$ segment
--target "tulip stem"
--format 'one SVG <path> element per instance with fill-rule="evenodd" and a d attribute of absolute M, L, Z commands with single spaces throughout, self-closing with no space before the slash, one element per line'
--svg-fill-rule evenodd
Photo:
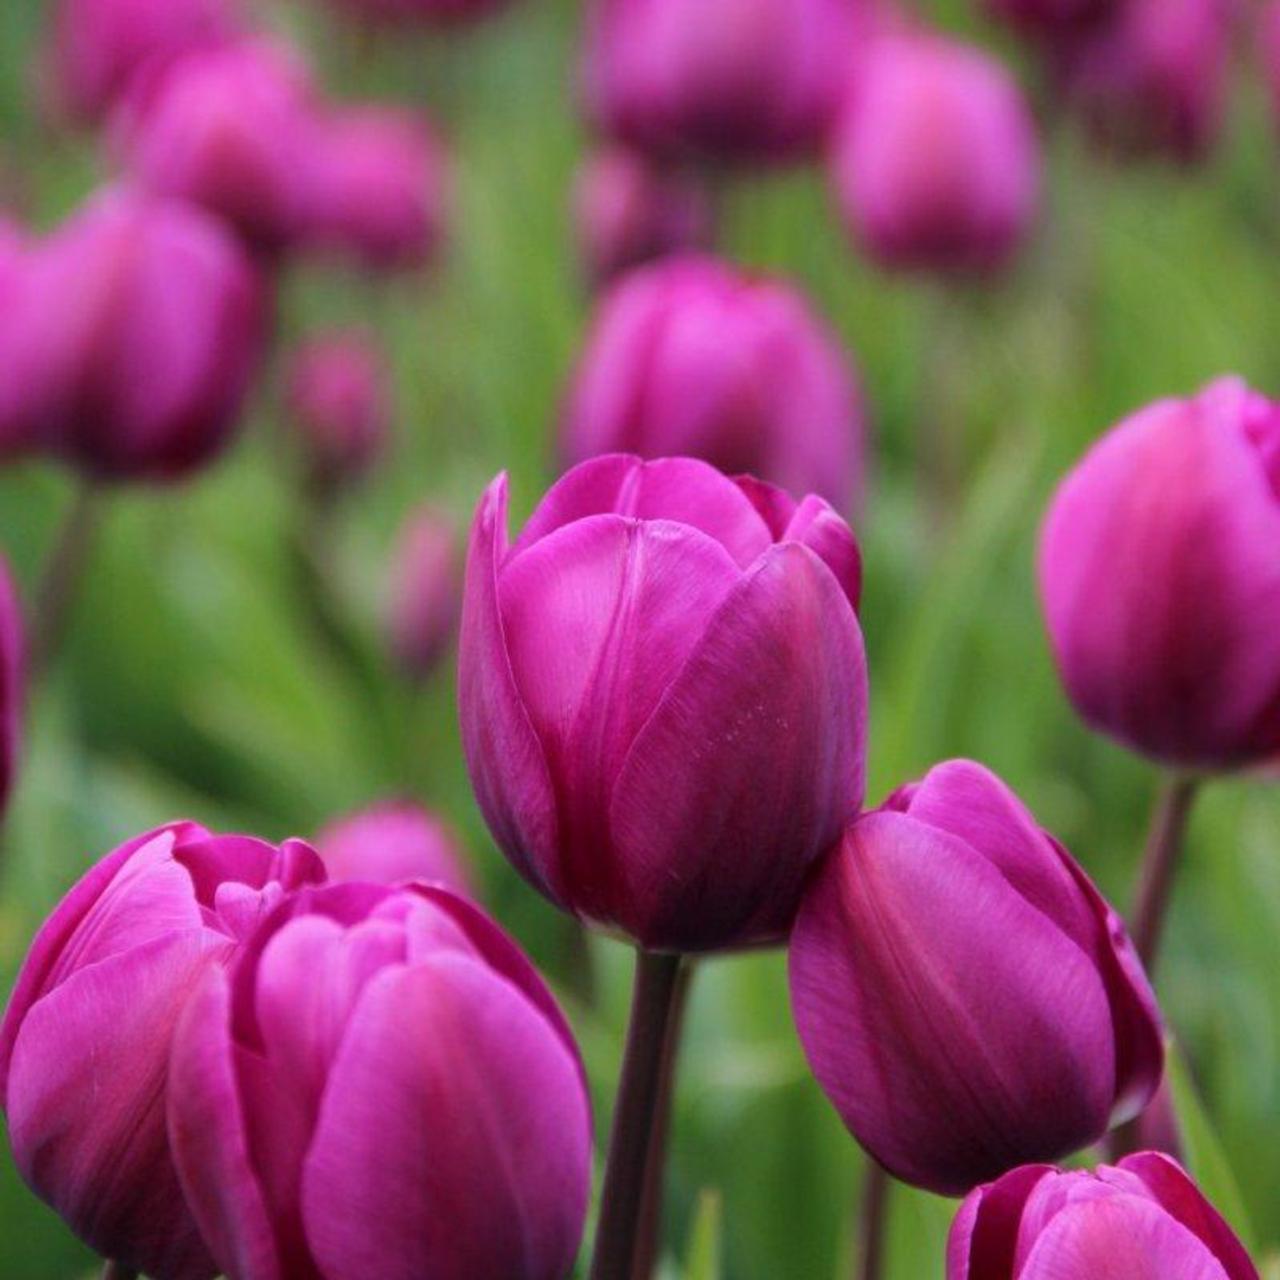
<path fill-rule="evenodd" d="M 114 1261 L 108 1260 L 105 1264 L 101 1276 L 101 1280 L 138 1280 L 140 1273 L 135 1270 Z"/>
<path fill-rule="evenodd" d="M 669 1045 L 669 1033 L 676 1016 L 682 956 L 638 950 L 629 1027 L 604 1179 L 591 1280 L 630 1280 L 636 1253 L 646 1181 L 660 1182 L 660 1170 L 649 1171 L 651 1139 L 661 1097 L 664 1058 L 674 1061 L 674 1045 Z"/>
<path fill-rule="evenodd" d="M 1179 863 L 1189 816 L 1198 790 L 1199 780 L 1191 776 L 1172 774 L 1164 781 L 1154 807 L 1144 853 L 1139 885 L 1131 919 L 1131 932 L 1135 947 L 1149 973 L 1154 970 L 1166 916 Z"/>
<path fill-rule="evenodd" d="M 885 1250 L 885 1232 L 890 1185 L 889 1176 L 875 1160 L 868 1160 L 863 1182 L 859 1218 L 858 1258 L 856 1272 L 857 1280 L 880 1280 Z"/>
<path fill-rule="evenodd" d="M 88 562 L 99 517 L 99 490 L 88 481 L 81 483 L 70 504 L 45 563 L 35 594 L 28 660 L 28 668 L 32 684 L 40 679 L 60 649 L 82 577 Z"/>

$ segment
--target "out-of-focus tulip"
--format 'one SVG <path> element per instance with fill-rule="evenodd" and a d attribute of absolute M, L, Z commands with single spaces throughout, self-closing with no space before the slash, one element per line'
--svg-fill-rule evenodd
<path fill-rule="evenodd" d="M 156 193 L 192 200 L 224 219 L 255 249 L 270 254 L 294 246 L 305 232 L 313 200 L 320 135 L 319 115 L 309 74 L 291 49 L 261 40 L 247 40 L 175 59 L 156 75 L 145 77 L 122 107 L 115 129 L 115 149 L 133 181 Z"/>
<path fill-rule="evenodd" d="M 1062 43 L 1057 50 L 1064 95 L 1081 111 L 1091 131 L 1105 146 L 1125 154 L 1166 153 L 1187 163 L 1202 157 L 1216 140 L 1224 116 L 1234 0 L 1126 0 L 1112 20 L 1077 40 Z"/>
<path fill-rule="evenodd" d="M 811 495 L 800 503 L 758 481 L 733 482 L 700 461 L 610 455 L 577 466 L 549 491 L 513 546 L 506 542 L 506 477 L 497 478 L 479 504 L 470 544 L 460 650 L 460 711 L 465 752 L 480 806 L 500 847 L 537 889 L 584 920 L 620 929 L 650 949 L 703 951 L 778 940 L 787 935 L 807 872 L 861 805 L 864 782 L 866 667 L 855 607 L 860 581 L 859 553 L 851 531 L 825 501 Z"/>
<path fill-rule="evenodd" d="M 397 663 L 407 675 L 422 681 L 432 675 L 456 633 L 460 609 L 460 553 L 454 524 L 436 508 L 425 506 L 412 513 L 402 531 L 394 559 L 388 622 L 389 643 Z"/>
<path fill-rule="evenodd" d="M 359 18 L 380 22 L 403 24 L 417 23 L 450 25 L 467 23 L 483 19 L 505 8 L 511 0 L 330 0 L 334 6 L 348 11 Z"/>
<path fill-rule="evenodd" d="M 25 300 L 19 307 L 14 339 L 21 351 L 19 366 L 29 371 L 37 400 L 29 445 L 65 456 L 94 475 L 113 478 L 169 478 L 182 475 L 212 458 L 229 440 L 262 349 L 264 301 L 258 277 L 236 241 L 214 220 L 191 206 L 117 190 L 102 193 L 32 252 Z M 8 344 L 0 324 L 0 348 Z"/>
<path fill-rule="evenodd" d="M 25 636 L 20 598 L 5 559 L 0 555 L 0 815 L 2 815 L 13 785 L 19 758 L 25 691 Z"/>
<path fill-rule="evenodd" d="M 584 77 L 587 107 L 597 126 L 612 139 L 667 159 L 693 157 L 724 162 L 780 161 L 818 151 L 826 135 L 846 67 L 854 7 L 837 0 L 685 0 L 597 0 L 589 20 Z"/>
<path fill-rule="evenodd" d="M 1016 81 L 999 61 L 979 49 L 929 34 L 897 33 L 875 39 L 865 54 L 835 129 L 830 160 L 832 179 L 841 211 L 855 241 L 879 263 L 889 268 L 955 272 L 991 272 L 1005 264 L 1026 239 L 1038 210 L 1041 157 L 1034 122 Z"/>
<path fill-rule="evenodd" d="M 172 58 L 195 49 L 214 46 L 231 38 L 239 28 L 239 6 L 235 0 L 58 0 L 48 68 L 53 80 L 50 88 L 58 107 L 81 121 L 101 120 L 140 73 L 149 73 Z"/>
<path fill-rule="evenodd" d="M 7 371 L 0 381 L 0 460 L 25 453 L 31 448 L 37 412 L 42 395 L 40 371 L 42 343 L 33 339 L 28 315 L 32 293 L 30 242 L 16 222 L 0 215 L 0 366 Z"/>
<path fill-rule="evenodd" d="M 1042 530 L 1038 562 L 1040 590 L 1050 638 L 1064 685 L 1076 709 L 1090 724 L 1148 756 L 1179 767 L 1221 769 L 1260 763 L 1280 755 L 1280 562 L 1270 551 L 1280 534 L 1280 406 L 1227 377 L 1190 399 L 1159 401 L 1127 419 L 1098 442 L 1058 488 Z"/>
<path fill-rule="evenodd" d="M 963 1205 L 952 1228 L 948 1247 L 947 1280 L 1258 1280 L 1258 1272 L 1227 1223 L 1176 1162 L 1163 1154 L 1143 1152 L 1092 1172 L 1065 1172 L 1041 1165 L 1019 1168 L 992 1184 L 975 1189 Z"/>
<path fill-rule="evenodd" d="M 286 401 L 311 480 L 320 490 L 329 491 L 364 474 L 376 461 L 385 448 L 392 412 L 388 373 L 371 336 L 361 332 L 335 332 L 313 338 L 294 351 L 286 376 Z"/>
<path fill-rule="evenodd" d="M 38 933 L 18 978 L 0 1033 L 0 1085 L 15 1161 L 25 1180 L 97 1251 L 159 1280 L 207 1280 L 218 1273 L 183 1200 L 166 1135 L 165 1094 L 174 1022 L 202 972 L 229 959 L 260 920 L 289 890 L 324 879 L 323 865 L 310 847 L 292 840 L 277 848 L 246 836 L 217 836 L 192 823 L 180 823 L 140 836 L 104 858 L 71 890 Z"/>
<path fill-rule="evenodd" d="M 597 284 L 647 261 L 680 251 L 705 247 L 710 242 L 713 220 L 710 203 L 704 190 L 690 176 L 657 166 L 627 148 L 613 147 L 591 154 L 580 168 L 575 186 L 574 209 L 579 252 L 589 277 Z"/>
<path fill-rule="evenodd" d="M 364 1275 L 385 1280 L 564 1280 L 578 1248 L 590 1184 L 591 1122 L 583 1072 L 569 1028 L 526 957 L 479 910 L 441 888 L 348 884 L 300 894 L 282 906 L 229 969 L 210 973 L 187 1007 L 176 1033 L 168 1093 L 171 1140 L 187 1198 L 217 1261 L 233 1280 L 278 1280 L 282 1276 L 337 1280 Z"/>
<path fill-rule="evenodd" d="M 1164 1052 L 1155 1000 L 1122 923 L 1067 852 L 1039 826 L 1006 785 L 978 764 L 955 760 L 893 795 L 883 808 L 856 821 L 808 888 L 789 945 L 793 1013 L 814 1074 L 854 1135 L 886 1169 L 909 1183 L 954 1195 L 1030 1160 L 1058 1159 L 1099 1139 L 1111 1125 L 1136 1116 L 1158 1086 Z"/>
<path fill-rule="evenodd" d="M 305 238 L 309 246 L 351 258 L 366 267 L 384 270 L 421 266 L 437 251 L 445 233 L 450 193 L 447 153 L 422 115 L 386 107 L 360 107 L 333 114 L 324 123 L 316 146 L 313 185 Z"/>
<path fill-rule="evenodd" d="M 476 897 L 465 867 L 466 861 L 456 834 L 443 819 L 410 801 L 393 801 L 377 804 L 329 824 L 315 840 L 332 881 L 357 880 L 380 884 L 395 884 L 412 881 L 442 884 L 455 893 L 472 898 Z"/>
<path fill-rule="evenodd" d="M 796 493 L 817 492 L 842 509 L 861 488 L 863 429 L 860 395 L 852 365 L 836 337 L 797 290 L 782 281 L 747 277 L 713 258 L 684 255 L 625 276 L 603 299 L 576 372 L 563 425 L 562 452 L 570 463 L 603 453 L 626 451 L 650 458 L 678 455 L 698 456 L 729 474 L 749 473 Z"/>

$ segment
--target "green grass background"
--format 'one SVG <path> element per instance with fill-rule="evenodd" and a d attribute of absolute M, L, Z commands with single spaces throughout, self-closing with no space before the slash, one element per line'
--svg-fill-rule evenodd
<path fill-rule="evenodd" d="M 465 521 L 485 480 L 510 469 L 519 519 L 551 478 L 550 429 L 590 307 L 575 268 L 566 195 L 584 141 L 573 105 L 579 10 L 567 0 L 523 0 L 505 18 L 474 32 L 365 45 L 317 10 L 274 10 L 265 17 L 305 39 L 335 94 L 394 97 L 430 107 L 452 145 L 458 186 L 453 244 L 432 276 L 381 286 L 319 269 L 294 273 L 284 289 L 280 326 L 286 339 L 329 322 L 377 324 L 398 377 L 397 459 L 348 502 L 338 521 L 332 591 L 359 663 L 341 662 L 310 625 L 291 574 L 288 545 L 298 508 L 268 379 L 235 451 L 189 487 L 114 494 L 62 661 L 32 702 L 25 775 L 5 832 L 0 887 L 0 991 L 6 991 L 37 923 L 88 863 L 128 835 L 178 815 L 273 837 L 311 833 L 332 814 L 404 788 L 446 812 L 466 835 L 490 905 L 561 989 L 590 1066 L 603 1139 L 624 1024 L 630 959 L 618 943 L 592 942 L 602 996 L 594 1012 L 576 999 L 564 925 L 496 854 L 471 799 L 458 747 L 451 670 L 418 695 L 402 686 L 383 662 L 379 631 L 389 549 L 401 515 L 427 497 Z M 1141 403 L 1233 370 L 1280 394 L 1277 141 L 1249 49 L 1240 51 L 1229 133 L 1212 162 L 1196 172 L 1102 162 L 1047 111 L 1047 213 L 1018 270 L 994 289 L 954 291 L 881 276 L 847 249 L 816 171 L 744 178 L 727 192 L 722 248 L 740 261 L 796 278 L 845 337 L 862 370 L 873 427 L 873 476 L 858 527 L 866 559 L 865 625 L 872 673 L 871 801 L 940 758 L 970 754 L 1003 773 L 1117 900 L 1126 901 L 1156 776 L 1149 766 L 1085 731 L 1066 705 L 1049 662 L 1035 599 L 1032 562 L 1036 524 L 1055 479 L 1099 431 Z M 807 1280 L 848 1274 L 849 1220 L 862 1160 L 808 1074 L 789 1019 L 781 954 L 710 961 L 697 976 L 677 1107 L 667 1230 L 670 1274 L 743 1280 Z M 1261 1255 L 1280 1244 L 1280 801 L 1266 778 L 1216 782 L 1196 812 L 1158 987 L 1186 1055 L 1193 1163 Z M 44 227 L 62 217 L 102 174 L 92 147 L 47 134 L 29 109 L 29 70 L 43 14 L 35 0 L 17 0 L 0 11 L 0 160 Z M 43 1280 L 84 1274 L 94 1262 L 26 1190 L 0 1153 L 0 1277 Z M 65 474 L 34 464 L 0 474 L 0 542 L 30 586 L 71 493 Z M 890 1280 L 938 1278 L 951 1204 L 905 1192 L 894 1200 Z M 950 526 L 940 531 L 927 510 L 920 457 L 942 438 L 960 442 L 960 496 Z M 975 26 L 959 0 L 933 7 L 937 20 L 962 31 Z"/>

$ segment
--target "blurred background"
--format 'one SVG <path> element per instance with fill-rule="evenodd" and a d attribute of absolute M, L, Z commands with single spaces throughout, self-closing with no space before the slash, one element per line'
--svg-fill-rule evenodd
<path fill-rule="evenodd" d="M 100 520 L 60 653 L 31 696 L 21 779 L 4 828 L 0 881 L 0 992 L 7 990 L 38 922 L 91 861 L 131 834 L 177 816 L 274 838 L 314 834 L 334 817 L 381 798 L 409 794 L 446 816 L 461 836 L 485 902 L 554 982 L 579 1036 L 597 1092 L 597 1134 L 603 1139 L 623 1035 L 631 958 L 622 945 L 592 937 L 589 992 L 575 935 L 496 853 L 473 802 L 457 738 L 451 650 L 427 681 L 408 682 L 387 651 L 394 553 L 402 521 L 427 501 L 464 533 L 479 491 L 499 469 L 511 472 L 515 521 L 523 518 L 556 474 L 555 429 L 593 305 L 570 214 L 575 173 L 590 141 L 577 93 L 584 14 L 575 0 L 528 0 L 466 29 L 370 31 L 322 3 L 281 2 L 254 17 L 304 50 L 329 98 L 403 103 L 428 111 L 452 167 L 452 207 L 443 246 L 426 269 L 386 277 L 306 259 L 280 271 L 272 356 L 253 389 L 241 436 L 216 463 L 181 485 L 116 485 L 100 495 Z M 1280 390 L 1280 145 L 1257 43 L 1246 26 L 1232 51 L 1225 118 L 1214 145 L 1193 165 L 1099 149 L 1050 90 L 1041 60 L 972 4 L 921 0 L 920 16 L 1007 59 L 1033 102 L 1045 155 L 1043 210 L 1014 264 L 978 281 L 886 272 L 851 247 L 818 163 L 742 171 L 715 184 L 718 252 L 796 283 L 838 333 L 860 372 L 868 424 L 867 482 L 855 525 L 865 557 L 864 624 L 872 674 L 871 801 L 948 755 L 974 756 L 1002 774 L 1118 902 L 1126 903 L 1156 779 L 1150 766 L 1085 730 L 1069 709 L 1050 662 L 1034 590 L 1035 528 L 1054 482 L 1097 434 L 1142 403 L 1234 371 L 1272 395 Z M 847 1275 L 861 1156 L 809 1075 L 790 1021 L 781 953 L 706 961 L 695 979 L 675 1112 L 665 1230 L 668 1274 L 778 1280 Z M 1190 1163 L 1261 1258 L 1280 1245 L 1280 796 L 1266 778 L 1216 782 L 1197 811 L 1157 986 L 1188 1066 L 1178 1087 Z M 323 557 L 299 564 L 309 497 L 283 428 L 282 354 L 310 333 L 366 325 L 384 350 L 392 391 L 390 456 L 326 509 Z M 0 10 L 0 204 L 37 231 L 57 226 L 113 168 L 92 133 L 61 128 L 43 102 L 37 68 L 51 15 L 38 0 L 13 0 Z M 0 470 L 0 541 L 22 586 L 32 591 L 77 488 L 63 467 L 37 459 Z M 94 1261 L 23 1186 L 8 1156 L 0 1157 L 0 1276 L 29 1280 L 86 1275 Z M 902 1190 L 893 1199 L 888 1275 L 898 1280 L 938 1277 L 952 1204 Z M 926 480 L 936 448 L 952 453 L 945 511 Z"/>

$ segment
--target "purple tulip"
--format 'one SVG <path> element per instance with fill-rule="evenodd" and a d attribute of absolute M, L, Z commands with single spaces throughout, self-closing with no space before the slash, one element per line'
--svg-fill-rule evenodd
<path fill-rule="evenodd" d="M 990 272 L 1004 266 L 1026 239 L 1039 207 L 1040 155 L 1034 122 L 1017 84 L 1003 65 L 981 50 L 933 35 L 894 33 L 874 40 L 865 54 L 834 135 L 830 164 L 838 201 L 854 240 L 879 263 L 887 268 L 958 272 Z"/>
<path fill-rule="evenodd" d="M 456 834 L 443 819 L 410 801 L 389 801 L 374 805 L 336 821 L 322 831 L 315 843 L 333 881 L 358 880 L 387 885 L 413 881 L 438 883 L 455 893 L 474 900 L 476 896 L 466 869 L 466 859 Z"/>
<path fill-rule="evenodd" d="M 0 1031 L 0 1085 L 15 1161 L 24 1178 L 93 1249 L 159 1280 L 206 1280 L 218 1273 L 182 1197 L 166 1136 L 164 1101 L 173 1024 L 201 974 L 230 958 L 261 917 L 290 890 L 324 878 L 323 864 L 309 847 L 293 840 L 277 848 L 249 837 L 215 835 L 192 823 L 178 823 L 138 837 L 105 857 L 78 882 L 41 928 L 23 965 Z"/>
<path fill-rule="evenodd" d="M 300 443 L 311 479 L 317 488 L 326 492 L 361 476 L 376 462 L 386 446 L 392 412 L 388 374 L 372 336 L 358 331 L 336 331 L 312 338 L 293 352 L 286 374 L 286 399 L 296 438 Z"/>
<path fill-rule="evenodd" d="M 49 62 L 52 95 L 61 109 L 83 122 L 101 121 L 140 73 L 150 73 L 172 58 L 193 50 L 215 46 L 233 37 L 240 25 L 237 0 L 59 0 L 55 16 Z"/>
<path fill-rule="evenodd" d="M 0 460 L 22 455 L 32 450 L 40 406 L 44 398 L 47 376 L 42 372 L 48 346 L 32 333 L 30 314 L 36 297 L 32 268 L 31 240 L 16 222 L 0 216 L 0 365 L 7 372 L 0 380 Z"/>
<path fill-rule="evenodd" d="M 681 251 L 705 247 L 710 241 L 714 215 L 705 191 L 692 178 L 675 170 L 662 169 L 626 148 L 612 147 L 590 155 L 579 169 L 574 196 L 574 210 L 580 256 L 590 279 L 598 284 L 651 260 Z"/>
<path fill-rule="evenodd" d="M 682 0 L 596 0 L 589 19 L 584 79 L 588 110 L 598 127 L 612 139 L 664 158 L 696 157 L 725 162 L 779 161 L 817 152 L 822 143 L 841 88 L 853 15 L 845 0 Z"/>
<path fill-rule="evenodd" d="M 837 338 L 796 289 L 779 280 L 750 278 L 714 258 L 686 256 L 655 264 L 626 276 L 603 298 L 577 369 L 562 430 L 562 453 L 571 464 L 601 453 L 628 451 L 649 458 L 679 455 L 697 456 L 730 474 L 747 472 L 797 493 L 815 491 L 843 510 L 861 489 L 863 430 L 861 398 L 851 361 Z"/>
<path fill-rule="evenodd" d="M 225 220 L 258 252 L 270 254 L 295 246 L 306 230 L 314 193 L 320 132 L 319 110 L 309 74 L 290 48 L 258 40 L 247 40 L 178 58 L 137 87 L 122 108 L 115 129 L 115 147 L 130 178 L 151 192 L 193 200 Z"/>
<path fill-rule="evenodd" d="M 476 908 L 441 888 L 346 884 L 297 895 L 281 907 L 229 969 L 211 972 L 187 1007 L 175 1034 L 168 1095 L 170 1137 L 188 1201 L 221 1268 L 235 1280 L 343 1280 L 360 1275 L 388 1280 L 564 1280 L 577 1252 L 590 1186 L 591 1122 L 583 1072 L 572 1036 L 554 1001 L 523 954 Z"/>
<path fill-rule="evenodd" d="M 388 270 L 421 266 L 437 252 L 445 235 L 450 193 L 447 153 L 422 115 L 387 107 L 360 107 L 333 114 L 324 123 L 316 146 L 314 183 L 305 239 L 309 246 L 350 258 L 369 269 Z"/>
<path fill-rule="evenodd" d="M 813 1072 L 852 1133 L 883 1167 L 906 1182 L 954 1195 L 1028 1161 L 1058 1159 L 1099 1139 L 1111 1125 L 1136 1116 L 1158 1086 L 1164 1052 L 1155 1000 L 1121 922 L 1078 866 L 998 778 L 977 764 L 959 760 L 939 766 L 853 825 L 808 888 L 791 937 L 790 974 L 794 1017 Z"/>
<path fill-rule="evenodd" d="M 469 551 L 460 651 L 460 711 L 465 752 L 480 806 L 499 845 L 520 871 L 551 900 L 589 922 L 618 927 L 649 949 L 703 951 L 780 940 L 790 926 L 805 874 L 861 805 L 865 770 L 866 667 L 855 607 L 860 577 L 858 549 L 849 528 L 825 502 L 811 495 L 800 504 L 759 481 L 731 481 L 702 462 L 609 455 L 575 467 L 550 490 L 512 547 L 506 541 L 506 476 L 494 481 L 479 505 Z"/>
<path fill-rule="evenodd" d="M 948 1247 L 947 1280 L 1258 1280 L 1258 1272 L 1229 1226 L 1172 1158 L 1146 1151 L 1093 1171 L 1064 1172 L 1045 1166 L 1024 1167 L 974 1191 L 964 1203 L 953 1226 Z"/>
<path fill-rule="evenodd" d="M 452 521 L 433 507 L 424 506 L 413 512 L 404 525 L 394 560 L 388 629 L 391 650 L 402 671 L 415 681 L 430 678 L 454 638 L 460 614 L 460 558 L 457 535 Z"/>
<path fill-rule="evenodd" d="M 1188 400 L 1160 400 L 1124 421 L 1097 443 L 1059 488 L 1050 507 L 1039 542 L 1039 581 L 1048 630 L 1062 679 L 1078 712 L 1095 727 L 1159 761 L 1192 768 L 1224 769 L 1262 763 L 1280 754 L 1280 652 L 1274 640 L 1280 621 L 1280 563 L 1270 550 L 1280 534 L 1280 406 L 1227 377 Z"/>
<path fill-rule="evenodd" d="M 25 636 L 20 598 L 6 561 L 0 555 L 0 816 L 4 812 L 18 767 L 25 696 Z"/>

